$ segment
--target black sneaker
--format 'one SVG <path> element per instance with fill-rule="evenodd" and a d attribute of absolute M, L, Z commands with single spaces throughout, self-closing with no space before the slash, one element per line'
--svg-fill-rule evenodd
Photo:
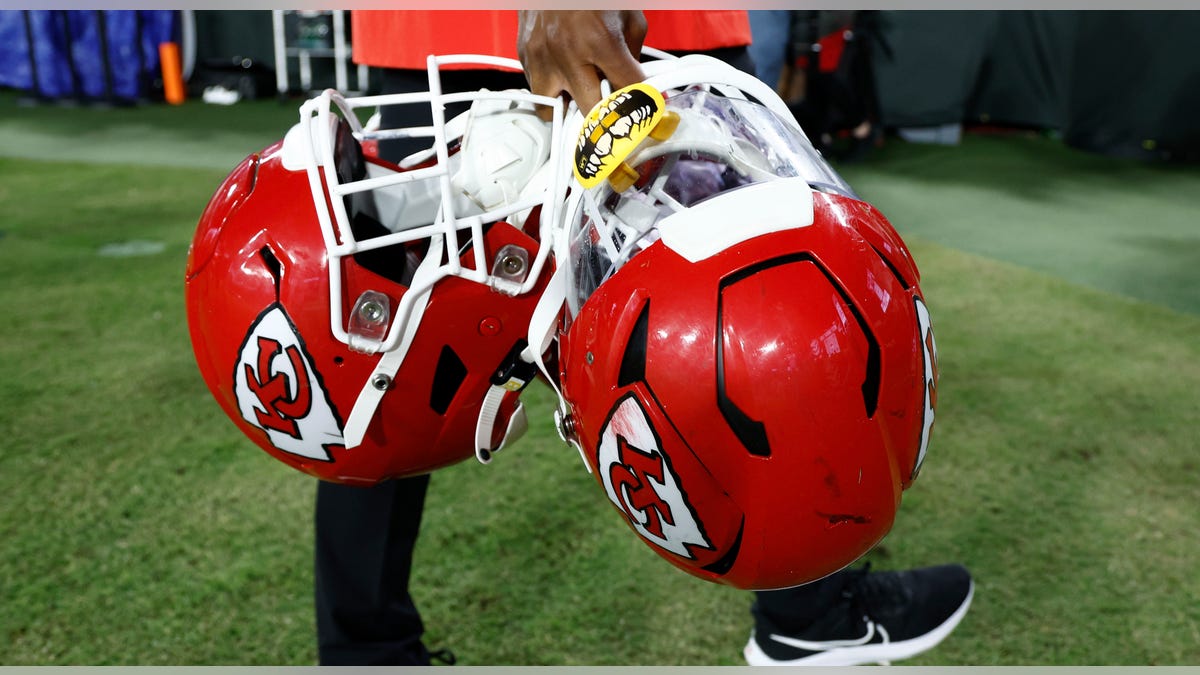
<path fill-rule="evenodd" d="M 797 634 L 782 634 L 763 616 L 756 614 L 756 626 L 743 653 L 751 666 L 773 665 L 845 666 L 888 662 L 914 656 L 936 646 L 955 628 L 965 615 L 973 597 L 974 585 L 968 570 L 960 565 L 952 564 L 906 571 L 869 573 L 867 569 L 858 570 L 846 583 L 840 601 L 823 617 Z"/>

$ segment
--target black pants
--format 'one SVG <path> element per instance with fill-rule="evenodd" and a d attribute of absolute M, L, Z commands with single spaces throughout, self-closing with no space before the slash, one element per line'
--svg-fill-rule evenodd
<path fill-rule="evenodd" d="M 351 487 L 322 482 L 318 484 L 315 511 L 315 602 L 319 660 L 322 665 L 428 665 L 431 656 L 421 641 L 424 627 L 408 589 L 413 555 L 430 477 L 426 475 L 386 482 L 371 488 Z M 441 73 L 443 92 L 527 87 L 523 73 L 461 70 Z M 429 90 L 426 70 L 384 70 L 382 86 L 385 93 L 407 93 Z M 381 123 L 384 128 L 428 125 L 433 122 L 428 108 L 417 105 L 384 106 Z M 395 162 L 430 145 L 427 139 L 397 139 L 380 143 L 380 157 Z M 465 103 L 446 107 L 447 121 L 467 108 Z"/>
<path fill-rule="evenodd" d="M 408 587 L 415 544 L 417 540 L 429 475 L 405 479 L 389 481 L 372 488 L 350 487 L 321 482 L 317 489 L 315 521 L 315 595 L 319 661 L 323 665 L 428 665 L 430 653 L 421 641 L 423 625 Z M 836 574 L 821 581 L 792 589 L 757 593 L 752 612 L 764 614 L 777 626 L 796 629 L 822 616 L 838 598 L 842 587 L 842 574 Z M 443 74 L 443 91 L 497 90 L 527 86 L 522 74 L 491 71 L 453 71 Z M 383 85 L 388 94 L 427 90 L 426 71 L 385 71 Z M 383 110 L 383 127 L 431 124 L 429 113 L 416 106 L 395 106 Z M 423 148 L 420 140 L 405 139 L 381 144 L 381 157 L 394 161 Z M 711 54 L 751 73 L 754 69 L 745 49 L 722 49 Z M 447 110 L 448 119 L 462 110 Z"/>
<path fill-rule="evenodd" d="M 388 481 L 370 489 L 320 482 L 317 489 L 315 527 L 315 600 L 319 658 L 321 665 L 376 665 L 429 664 L 429 654 L 421 640 L 423 625 L 408 588 L 413 556 L 430 476 Z"/>
<path fill-rule="evenodd" d="M 430 653 L 421 641 L 423 625 L 408 586 L 429 475 L 386 482 L 372 488 L 351 487 L 322 482 L 318 485 L 316 505 L 315 588 L 319 660 L 322 665 L 428 665 Z M 755 593 L 753 612 L 766 615 L 772 624 L 788 631 L 798 630 L 823 615 L 839 598 L 843 581 L 841 572 L 817 582 L 792 589 Z"/>

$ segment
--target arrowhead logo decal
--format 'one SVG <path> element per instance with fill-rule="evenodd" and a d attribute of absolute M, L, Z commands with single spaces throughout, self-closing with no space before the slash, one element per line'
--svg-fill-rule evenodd
<path fill-rule="evenodd" d="M 632 526 L 643 538 L 668 551 L 689 559 L 695 558 L 689 547 L 713 549 L 683 491 L 667 457 L 661 450 L 661 444 L 636 396 L 628 395 L 618 402 L 602 431 L 598 451 L 598 472 L 610 501 L 625 514 Z"/>
<path fill-rule="evenodd" d="M 274 304 L 261 314 L 251 327 L 240 349 L 234 379 L 238 406 L 242 419 L 264 432 L 272 445 L 284 452 L 303 457 L 328 462 L 332 461 L 330 448 L 343 446 L 342 423 L 335 410 L 295 327 L 280 305 Z"/>

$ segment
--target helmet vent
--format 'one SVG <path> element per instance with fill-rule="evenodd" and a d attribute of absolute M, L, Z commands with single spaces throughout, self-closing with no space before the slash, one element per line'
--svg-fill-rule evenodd
<path fill-rule="evenodd" d="M 821 262 L 810 253 L 805 252 L 787 255 L 764 261 L 746 268 L 723 279 L 721 283 L 722 294 L 726 288 L 746 278 L 777 266 L 795 263 L 810 263 L 827 279 L 830 285 L 838 294 L 866 340 L 867 348 L 861 391 L 866 418 L 872 418 L 877 410 L 881 384 L 881 352 L 879 344 L 868 323 L 846 290 Z M 724 354 L 725 340 L 721 337 L 724 325 L 724 302 L 723 295 L 717 310 L 717 325 L 718 335 L 716 343 L 717 393 L 718 407 L 731 429 L 751 455 L 770 456 L 770 447 L 763 422 L 751 418 L 731 399 L 727 390 Z"/>
<path fill-rule="evenodd" d="M 441 416 L 445 414 L 458 391 L 465 380 L 468 372 L 464 363 L 449 346 L 443 346 L 436 367 L 430 399 L 430 407 Z"/>
<path fill-rule="evenodd" d="M 868 323 L 845 289 L 820 261 L 808 254 L 802 254 L 797 258 L 812 262 L 828 280 L 830 284 L 838 293 L 863 333 L 868 345 L 865 373 L 861 389 L 867 418 L 872 418 L 876 412 L 881 384 L 881 352 L 879 344 L 872 332 Z"/>
<path fill-rule="evenodd" d="M 718 304 L 717 314 L 716 357 L 717 383 L 717 399 L 718 407 L 731 429 L 751 455 L 768 457 L 772 454 L 764 424 L 760 421 L 751 418 L 729 397 L 726 385 L 726 377 L 724 353 L 724 340 L 722 336 L 724 323 L 723 304 Z"/>
<path fill-rule="evenodd" d="M 259 256 L 263 261 L 272 277 L 277 288 L 278 288 L 281 279 L 282 269 L 282 265 L 271 249 L 264 245 L 259 251 Z"/>
<path fill-rule="evenodd" d="M 626 345 L 620 366 L 617 383 L 619 387 L 625 387 L 645 379 L 648 332 L 649 305 L 648 301 L 643 307 L 641 312 L 633 327 Z"/>

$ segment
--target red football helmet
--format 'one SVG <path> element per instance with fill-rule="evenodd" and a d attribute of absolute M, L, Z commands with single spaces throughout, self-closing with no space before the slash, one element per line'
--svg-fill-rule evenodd
<path fill-rule="evenodd" d="M 348 99 L 329 91 L 301 106 L 300 123 L 281 141 L 246 159 L 224 181 L 202 215 L 186 265 L 186 295 L 190 334 L 201 373 L 223 409 L 243 432 L 274 457 L 306 473 L 330 481 L 369 485 L 384 479 L 427 472 L 475 455 L 483 461 L 523 430 L 524 418 L 517 397 L 533 370 L 517 358 L 524 347 L 529 317 L 549 275 L 548 248 L 540 245 L 542 230 L 559 209 L 566 183 L 544 170 L 561 136 L 561 123 L 543 124 L 532 111 L 535 102 L 560 108 L 559 101 L 516 91 L 442 95 L 438 65 L 454 60 L 519 67 L 515 61 L 482 57 L 443 57 L 430 60 L 430 92 Z M 355 109 L 387 105 L 420 105 L 432 108 L 434 126 L 408 129 L 363 129 Z M 395 165 L 364 153 L 375 140 L 405 136 L 431 136 L 431 149 Z M 442 112 L 446 101 L 470 101 L 472 111 L 447 123 Z"/>
<path fill-rule="evenodd" d="M 575 127 L 581 129 L 576 155 L 577 183 L 564 211 L 565 233 L 555 243 L 566 298 L 558 352 L 562 397 L 560 431 L 579 446 L 590 471 L 628 523 L 658 554 L 686 572 L 707 580 L 758 591 L 813 582 L 847 565 L 872 548 L 890 530 L 904 490 L 913 481 L 925 455 L 936 396 L 935 347 L 916 267 L 903 241 L 882 214 L 859 198 L 815 151 L 778 97 L 767 86 L 711 58 L 692 56 L 647 64 L 645 85 L 615 93 Z"/>

